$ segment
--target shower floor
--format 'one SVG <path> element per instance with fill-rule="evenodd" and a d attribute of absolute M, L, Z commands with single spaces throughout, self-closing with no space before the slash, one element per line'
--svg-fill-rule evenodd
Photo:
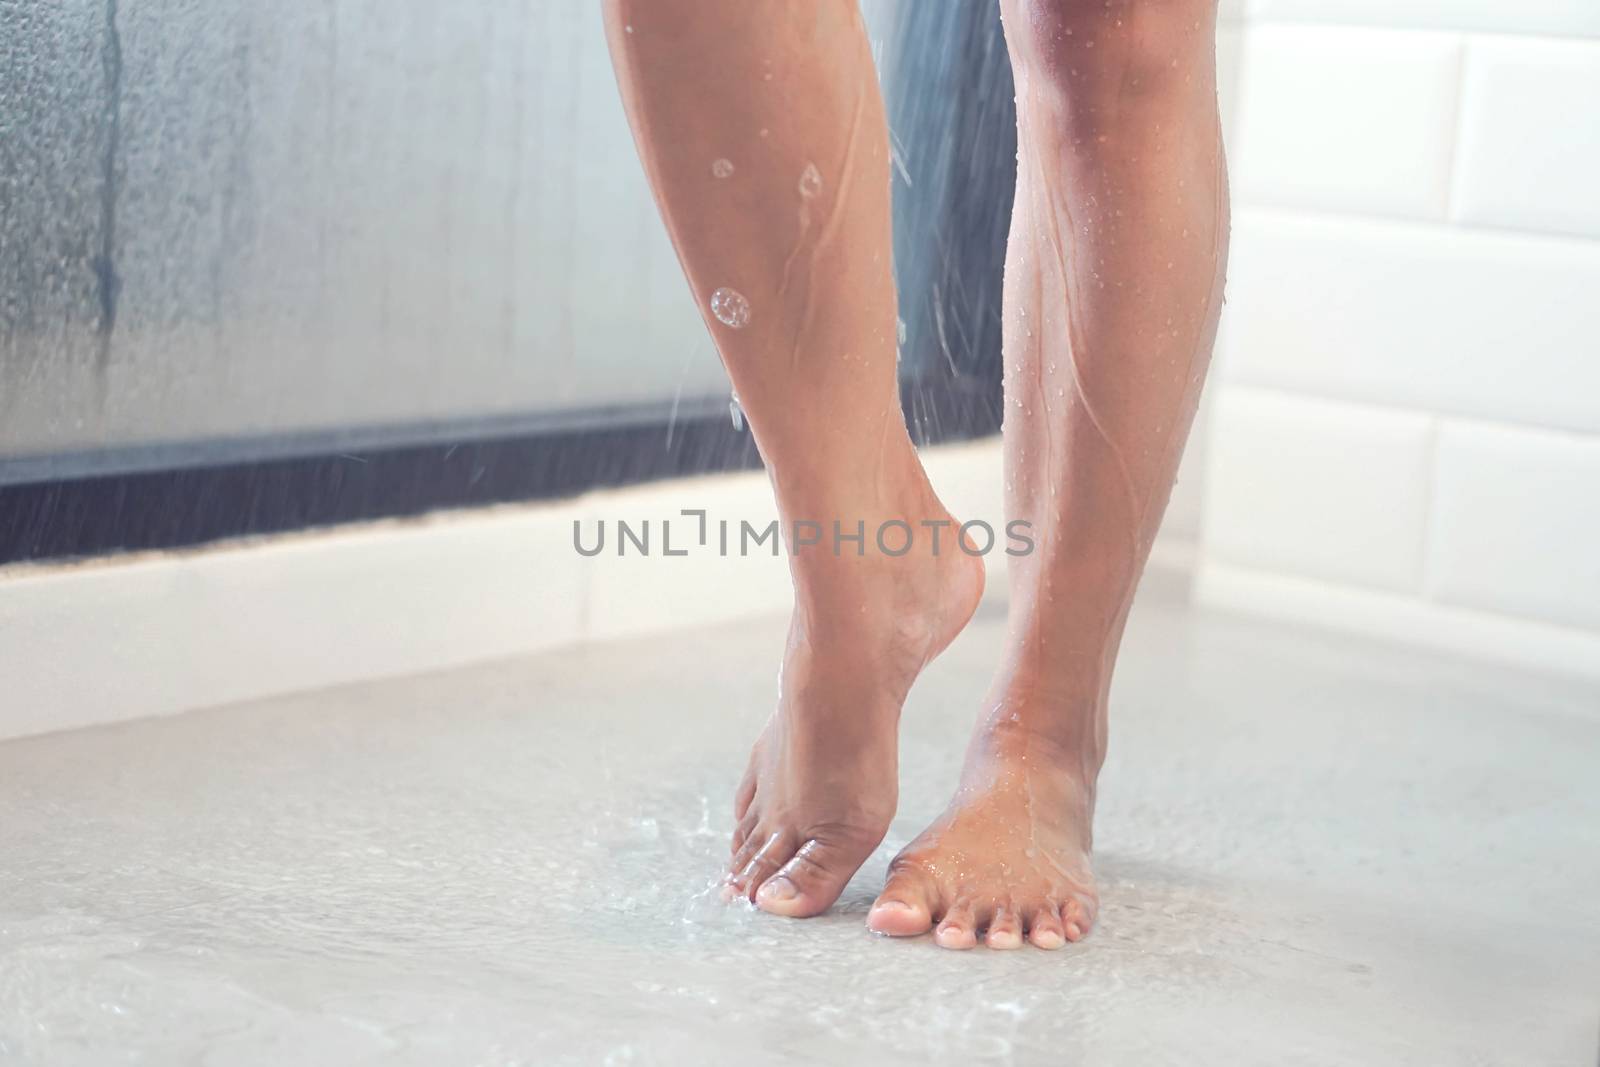
<path fill-rule="evenodd" d="M 21 1063 L 414 1064 L 886 1063 L 1595 1064 L 1600 1037 L 1600 688 L 1204 612 L 1152 595 L 1138 607 L 1119 674 L 1097 839 L 1104 908 L 1093 937 L 1059 952 L 956 952 L 869 936 L 862 923 L 889 856 L 941 808 L 1003 631 L 1000 619 L 983 616 L 921 681 L 905 713 L 902 807 L 889 839 L 827 917 L 794 923 L 718 903 L 712 886 L 725 852 L 732 788 L 771 695 L 782 621 L 679 634 L 0 744 L 0 1061 Z"/>

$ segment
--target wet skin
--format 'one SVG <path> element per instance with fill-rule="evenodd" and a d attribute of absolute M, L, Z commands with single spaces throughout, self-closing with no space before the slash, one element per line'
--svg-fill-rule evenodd
<path fill-rule="evenodd" d="M 1228 231 L 1227 189 L 1216 103 L 1213 0 L 1001 0 L 1016 87 L 1019 156 L 1004 292 L 1006 519 L 1030 523 L 1037 550 L 1009 560 L 1009 640 L 946 812 L 896 858 L 867 924 L 881 934 L 933 934 L 941 947 L 1054 948 L 1090 933 L 1098 904 L 1090 863 L 1095 781 L 1105 755 L 1110 680 L 1131 600 L 1169 496 L 1206 373 L 1220 313 Z M 868 41 L 854 0 L 605 0 L 607 28 L 625 107 L 663 216 L 770 473 L 783 520 L 947 518 L 911 446 L 899 404 L 895 365 L 896 297 L 890 267 L 889 144 Z M 728 891 L 778 915 L 804 917 L 824 911 L 883 837 L 895 810 L 899 711 L 917 674 L 965 625 L 981 592 L 981 564 L 959 555 L 855 558 L 816 553 L 791 559 L 796 598 L 777 705 L 737 790 Z"/>
<path fill-rule="evenodd" d="M 726 896 L 748 898 L 765 911 L 796 918 L 818 914 L 832 904 L 851 877 L 884 838 L 897 802 L 897 740 L 901 707 L 916 676 L 952 640 L 973 614 L 983 588 L 983 564 L 956 548 L 947 538 L 937 557 L 926 540 L 905 557 L 833 557 L 826 551 L 797 557 L 795 569 L 799 597 L 789 632 L 778 705 L 754 748 L 735 799 L 735 827 Z M 950 519 L 930 495 L 925 514 L 933 521 Z"/>

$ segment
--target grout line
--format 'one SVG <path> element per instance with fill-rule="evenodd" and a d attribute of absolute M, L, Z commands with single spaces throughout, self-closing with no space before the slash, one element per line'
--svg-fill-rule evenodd
<path fill-rule="evenodd" d="M 1291 398 L 1309 402 L 1439 418 L 1443 422 L 1457 424 L 1476 429 L 1489 429 L 1554 437 L 1572 443 L 1589 445 L 1600 442 L 1600 430 L 1582 429 L 1538 423 L 1507 417 L 1492 417 L 1380 398 L 1329 393 L 1312 388 L 1294 387 L 1276 383 L 1234 378 L 1218 382 L 1220 388 L 1267 394 L 1280 398 Z"/>
<path fill-rule="evenodd" d="M 1278 216 L 1304 221 L 1335 222 L 1348 226 L 1351 222 L 1428 231 L 1434 234 L 1464 234 L 1519 238 L 1576 246 L 1592 250 L 1600 250 L 1600 236 L 1545 230 L 1525 229 L 1479 222 L 1455 222 L 1444 219 L 1432 219 L 1409 215 L 1366 212 L 1310 205 L 1263 201 L 1252 202 L 1236 201 L 1234 233 L 1238 233 L 1238 222 L 1245 221 L 1252 215 L 1267 217 Z"/>
<path fill-rule="evenodd" d="M 1400 592 L 1212 558 L 1196 570 L 1194 601 L 1201 609 L 1234 612 L 1250 617 L 1287 619 L 1346 633 L 1359 633 L 1379 641 L 1425 648 L 1478 661 L 1496 661 L 1547 674 L 1600 679 L 1600 631 L 1539 617 L 1463 603 L 1425 600 Z"/>
<path fill-rule="evenodd" d="M 1370 21 L 1349 21 L 1327 16 L 1307 16 L 1297 17 L 1271 16 L 1263 17 L 1246 14 L 1233 20 L 1231 24 L 1254 28 L 1306 27 L 1314 28 L 1407 33 L 1456 33 L 1508 39 L 1531 39 L 1543 42 L 1558 41 L 1600 45 L 1600 29 L 1592 30 L 1575 28 L 1539 30 L 1528 28 L 1501 28 L 1495 29 L 1467 24 L 1445 23 L 1425 24 Z"/>

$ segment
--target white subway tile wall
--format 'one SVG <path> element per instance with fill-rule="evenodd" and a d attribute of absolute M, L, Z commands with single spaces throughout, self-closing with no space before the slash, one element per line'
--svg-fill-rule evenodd
<path fill-rule="evenodd" d="M 1241 69 L 1232 142 L 1235 221 L 1226 315 L 1213 394 L 1197 593 L 1202 599 L 1257 613 L 1307 619 L 1485 656 L 1596 673 L 1600 634 L 1600 4 L 1592 0 L 1246 0 L 1237 34 Z"/>
<path fill-rule="evenodd" d="M 1479 423 L 1447 423 L 1440 432 L 1428 560 L 1428 586 L 1440 601 L 1600 630 L 1600 438 Z"/>
<path fill-rule="evenodd" d="M 1481 38 L 1470 41 L 1466 53 L 1460 150 L 1455 189 L 1456 216 L 1464 223 L 1600 237 L 1600 45 L 1593 41 L 1542 40 L 1525 38 Z"/>
<path fill-rule="evenodd" d="M 1433 225 L 1417 225 L 1351 216 L 1258 209 L 1240 204 L 1235 219 L 1229 277 L 1229 320 L 1221 366 L 1225 381 L 1600 434 L 1600 241 Z"/>
<path fill-rule="evenodd" d="M 1396 591 L 1416 592 L 1420 586 L 1435 419 L 1414 412 L 1338 403 L 1281 392 L 1229 389 L 1217 398 L 1210 447 L 1212 459 L 1207 511 L 1225 519 L 1207 526 L 1207 552 L 1223 561 Z M 1316 507 L 1305 506 L 1309 495 L 1316 496 Z"/>
<path fill-rule="evenodd" d="M 1290 205 L 1422 218 L 1442 218 L 1447 214 L 1462 47 L 1460 35 L 1419 32 L 1382 33 L 1330 27 L 1264 26 L 1250 29 L 1241 73 L 1236 152 L 1233 159 L 1234 188 L 1241 203 Z"/>

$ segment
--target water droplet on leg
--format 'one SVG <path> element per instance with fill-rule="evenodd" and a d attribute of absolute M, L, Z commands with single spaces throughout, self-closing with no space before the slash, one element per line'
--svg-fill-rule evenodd
<path fill-rule="evenodd" d="M 741 329 L 748 325 L 751 317 L 751 309 L 748 301 L 742 294 L 730 288 L 723 287 L 716 290 L 710 297 L 710 309 L 718 321 L 733 329 Z"/>
<path fill-rule="evenodd" d="M 812 198 L 819 194 L 822 188 L 822 176 L 813 163 L 808 163 L 800 176 L 798 187 L 800 193 L 803 197 Z"/>
<path fill-rule="evenodd" d="M 734 166 L 730 160 L 724 158 L 720 158 L 712 162 L 711 170 L 714 177 L 721 179 L 729 177 L 734 171 Z"/>

